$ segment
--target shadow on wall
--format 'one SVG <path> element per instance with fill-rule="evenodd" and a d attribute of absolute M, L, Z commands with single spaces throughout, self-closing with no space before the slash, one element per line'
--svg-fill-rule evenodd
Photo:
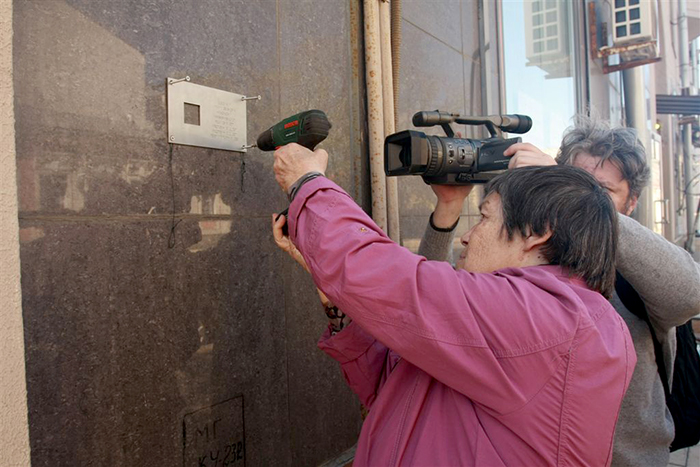
<path fill-rule="evenodd" d="M 231 89 L 231 83 L 274 90 L 278 69 L 276 57 L 239 57 L 211 31 L 237 27 L 235 51 L 260 38 L 259 30 L 276 30 L 276 17 L 262 15 L 263 6 L 241 3 L 245 16 L 206 15 L 185 2 L 101 1 L 15 2 L 18 183 L 19 187 L 23 302 L 33 465 L 88 463 L 98 452 L 103 465 L 150 465 L 157 450 L 159 463 L 177 464 L 185 453 L 224 455 L 235 448 L 234 455 L 282 463 L 289 457 L 289 446 L 279 441 L 289 439 L 284 311 L 284 284 L 278 266 L 283 257 L 270 240 L 268 214 L 286 202 L 271 176 L 272 156 L 257 153 L 255 157 L 200 148 L 170 147 L 165 141 L 165 77 L 196 69 L 209 86 Z M 262 109 L 249 120 L 250 128 L 260 128 L 273 112 Z M 216 48 L 216 60 L 191 44 L 204 44 Z M 243 422 L 243 392 L 247 411 L 255 415 Z M 227 2 L 210 2 L 224 10 Z M 276 43 L 275 34 L 264 40 Z"/>

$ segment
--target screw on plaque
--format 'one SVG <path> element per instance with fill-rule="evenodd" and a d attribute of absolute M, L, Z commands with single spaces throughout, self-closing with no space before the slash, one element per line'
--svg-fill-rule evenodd
<path fill-rule="evenodd" d="M 168 80 L 168 84 L 172 85 L 185 81 L 189 82 L 190 80 L 190 76 L 186 76 L 185 78 L 179 79 L 170 79 Z"/>

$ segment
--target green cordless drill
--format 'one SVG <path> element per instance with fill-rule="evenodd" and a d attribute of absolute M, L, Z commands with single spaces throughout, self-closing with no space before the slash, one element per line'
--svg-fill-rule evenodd
<path fill-rule="evenodd" d="M 257 142 L 258 148 L 263 151 L 272 151 L 287 144 L 296 143 L 312 150 L 328 136 L 331 125 L 325 113 L 320 110 L 307 110 L 287 118 L 276 124 L 259 135 Z"/>
<path fill-rule="evenodd" d="M 307 110 L 287 118 L 281 121 L 259 135 L 257 142 L 257 147 L 263 151 L 272 151 L 287 144 L 296 143 L 301 145 L 313 151 L 318 144 L 326 139 L 332 126 L 324 112 L 320 110 Z M 283 215 L 287 216 L 288 212 L 288 208 L 278 214 L 276 220 Z M 284 234 L 288 235 L 287 223 L 283 227 Z"/>

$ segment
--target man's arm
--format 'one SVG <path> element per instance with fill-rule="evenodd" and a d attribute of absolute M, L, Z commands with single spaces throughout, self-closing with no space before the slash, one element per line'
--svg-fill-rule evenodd
<path fill-rule="evenodd" d="M 451 262 L 452 256 L 452 246 L 456 227 L 456 223 L 449 228 L 443 229 L 436 227 L 433 222 L 433 216 L 432 214 L 420 243 L 418 254 L 429 260 L 438 261 L 446 261 Z"/>
<path fill-rule="evenodd" d="M 446 186 L 442 185 L 430 185 L 437 197 L 437 202 L 435 210 L 431 215 L 419 248 L 418 254 L 429 260 L 451 262 L 452 256 L 452 244 L 465 199 L 472 192 L 473 185 Z"/>
<path fill-rule="evenodd" d="M 618 251 L 616 265 L 618 270 L 639 294 L 645 304 L 651 321 L 660 331 L 665 332 L 688 321 L 692 317 L 700 313 L 700 265 L 694 261 L 690 254 L 627 216 L 618 213 L 619 233 Z"/>

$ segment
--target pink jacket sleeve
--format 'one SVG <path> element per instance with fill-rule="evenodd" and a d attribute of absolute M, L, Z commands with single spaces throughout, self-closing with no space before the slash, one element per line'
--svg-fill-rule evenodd
<path fill-rule="evenodd" d="M 290 209 L 290 235 L 308 263 L 317 286 L 360 327 L 388 348 L 440 381 L 477 402 L 503 413 L 519 408 L 532 398 L 554 372 L 562 355 L 568 351 L 581 317 L 582 303 L 566 284 L 544 270 L 530 271 L 526 280 L 521 280 L 522 270 L 512 269 L 503 274 L 472 274 L 465 271 L 455 271 L 448 263 L 429 261 L 392 242 L 343 190 L 329 180 L 320 177 L 302 186 Z"/>
<path fill-rule="evenodd" d="M 383 345 L 353 322 L 340 332 L 333 336 L 328 328 L 319 341 L 319 348 L 340 363 L 342 374 L 349 386 L 358 396 L 361 402 L 369 410 L 399 358 L 396 354 Z"/>

